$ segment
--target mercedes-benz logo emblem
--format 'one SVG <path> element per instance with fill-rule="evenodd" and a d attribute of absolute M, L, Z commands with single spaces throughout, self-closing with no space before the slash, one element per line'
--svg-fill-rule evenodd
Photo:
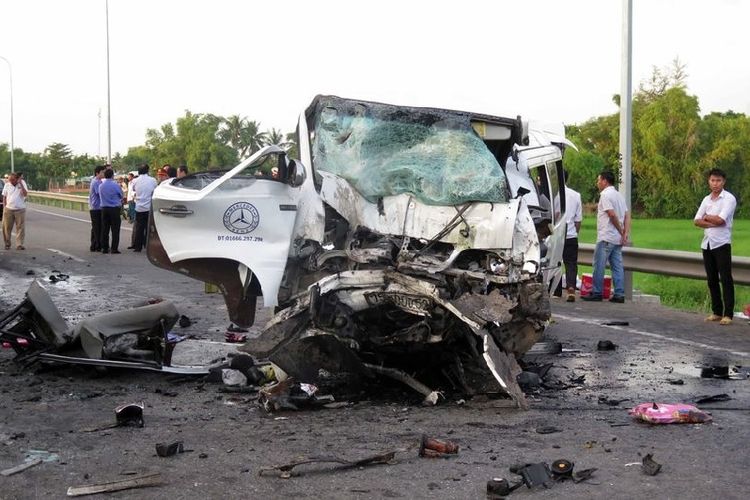
<path fill-rule="evenodd" d="M 223 225 L 230 231 L 237 234 L 246 234 L 251 232 L 258 227 L 260 220 L 258 210 L 252 204 L 245 202 L 241 202 L 231 205 L 225 212 L 223 218 Z"/>

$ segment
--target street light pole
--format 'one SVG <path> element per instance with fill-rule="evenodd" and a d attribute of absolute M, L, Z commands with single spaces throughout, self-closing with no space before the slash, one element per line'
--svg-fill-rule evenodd
<path fill-rule="evenodd" d="M 632 0 L 622 0 L 622 25 L 621 74 L 619 148 L 621 169 L 620 192 L 625 199 L 628 211 L 632 214 L 632 98 Z M 633 292 L 632 272 L 626 272 L 625 277 L 625 294 L 627 299 L 631 301 Z"/>
<path fill-rule="evenodd" d="M 628 210 L 631 209 L 631 194 L 632 126 L 632 0 L 623 0 L 622 5 L 623 9 L 622 16 L 621 81 L 620 108 L 620 150 L 621 170 L 620 191 L 626 201 Z"/>
<path fill-rule="evenodd" d="M 10 89 L 10 133 L 11 131 L 10 140 L 10 150 L 11 168 L 11 172 L 15 172 L 14 163 L 14 132 L 13 97 L 12 68 L 10 61 L 6 58 L 0 55 L 0 59 L 6 62 L 8 66 Z"/>
<path fill-rule="evenodd" d="M 111 141 L 111 120 L 110 85 L 110 70 L 109 47 L 109 27 L 108 4 L 108 0 L 105 3 L 106 25 L 106 48 L 107 52 L 106 55 L 107 77 L 107 123 L 108 145 L 108 164 L 112 166 Z"/>

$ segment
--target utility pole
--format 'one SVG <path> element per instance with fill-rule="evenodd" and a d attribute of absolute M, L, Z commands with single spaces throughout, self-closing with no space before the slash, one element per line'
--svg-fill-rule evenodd
<path fill-rule="evenodd" d="M 106 56 L 107 78 L 107 135 L 108 139 L 107 144 L 107 154 L 108 164 L 112 166 L 111 141 L 111 111 L 110 88 L 110 63 L 109 30 L 108 0 L 105 0 L 106 28 Z"/>
<path fill-rule="evenodd" d="M 632 145 L 632 0 L 622 0 L 622 21 L 621 76 L 619 138 L 620 172 L 620 192 L 625 200 L 632 219 L 631 183 L 632 173 L 631 163 Z M 625 294 L 627 299 L 632 299 L 633 284 L 632 279 L 632 272 L 625 272 Z"/>
<path fill-rule="evenodd" d="M 97 155 L 100 159 L 101 157 L 101 108 L 99 108 L 98 113 L 98 146 Z"/>

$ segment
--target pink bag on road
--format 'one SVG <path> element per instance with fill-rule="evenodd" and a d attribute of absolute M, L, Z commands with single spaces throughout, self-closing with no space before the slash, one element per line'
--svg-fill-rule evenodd
<path fill-rule="evenodd" d="M 712 416 L 692 405 L 684 404 L 643 403 L 629 410 L 629 414 L 637 419 L 648 423 L 655 424 L 690 423 L 706 423 L 712 421 Z"/>

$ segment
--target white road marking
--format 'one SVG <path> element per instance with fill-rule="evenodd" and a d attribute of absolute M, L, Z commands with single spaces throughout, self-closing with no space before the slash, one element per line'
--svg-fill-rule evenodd
<path fill-rule="evenodd" d="M 31 211 L 33 211 L 60 217 L 78 221 L 88 223 L 92 222 L 89 220 L 91 219 L 82 219 L 65 215 L 32 208 Z"/>
<path fill-rule="evenodd" d="M 82 219 L 52 212 L 41 210 L 34 208 L 32 208 L 29 210 L 41 213 L 55 216 L 82 222 L 90 224 L 91 223 L 90 219 Z M 122 225 L 120 230 L 132 231 L 133 229 L 127 225 Z"/>
<path fill-rule="evenodd" d="M 557 314 L 553 314 L 553 318 L 559 318 L 568 321 L 579 323 L 591 324 L 638 335 L 655 339 L 686 345 L 692 347 L 723 352 L 728 353 L 734 356 L 746 357 L 750 357 L 750 352 L 734 351 L 730 349 L 694 341 L 671 337 L 664 335 L 623 326 L 609 325 L 601 325 L 608 320 L 602 319 L 597 319 L 593 318 L 587 319 Z"/>
<path fill-rule="evenodd" d="M 48 248 L 49 251 L 68 257 L 78 262 L 84 263 L 87 261 L 85 260 L 68 253 L 64 252 L 63 251 L 51 248 Z"/>

